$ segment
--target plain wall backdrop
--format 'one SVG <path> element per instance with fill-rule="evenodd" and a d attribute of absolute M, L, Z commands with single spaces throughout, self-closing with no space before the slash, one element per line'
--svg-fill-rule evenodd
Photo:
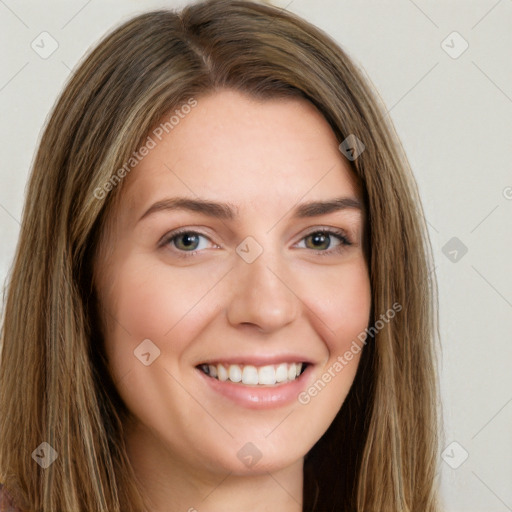
<path fill-rule="evenodd" d="M 364 0 L 276 0 L 273 4 L 299 14 L 331 35 L 366 73 L 379 92 L 396 127 L 418 182 L 430 231 L 439 286 L 441 353 L 441 386 L 446 440 L 440 464 L 443 497 L 447 512 L 512 512 L 512 258 L 512 0 L 449 1 L 415 0 L 374 1 Z M 3 285 L 10 270 L 18 236 L 28 175 L 44 122 L 72 69 L 92 45 L 108 31 L 134 15 L 156 8 L 180 8 L 187 1 L 85 0 L 36 2 L 32 1 L 0 0 L 0 37 L 2 61 L 0 72 L 1 145 L 0 186 L 0 281 Z"/>

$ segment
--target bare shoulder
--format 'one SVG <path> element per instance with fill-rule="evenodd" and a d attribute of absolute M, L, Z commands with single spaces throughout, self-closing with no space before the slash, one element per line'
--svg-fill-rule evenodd
<path fill-rule="evenodd" d="M 12 498 L 4 487 L 2 483 L 0 483 L 0 512 L 21 512 L 21 509 L 17 508 L 14 504 Z"/>

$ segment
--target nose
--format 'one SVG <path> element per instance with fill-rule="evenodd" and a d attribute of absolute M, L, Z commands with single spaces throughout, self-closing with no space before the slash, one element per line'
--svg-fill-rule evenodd
<path fill-rule="evenodd" d="M 231 275 L 233 291 L 231 295 L 227 309 L 227 316 L 229 323 L 235 327 L 242 325 L 253 325 L 263 332 L 271 332 L 279 329 L 293 322 L 300 310 L 300 300 L 294 292 L 293 282 L 289 272 L 287 272 L 285 263 L 279 263 L 276 258 L 270 258 L 268 252 L 264 251 L 254 262 L 248 263 L 240 259 L 236 262 L 236 266 Z"/>

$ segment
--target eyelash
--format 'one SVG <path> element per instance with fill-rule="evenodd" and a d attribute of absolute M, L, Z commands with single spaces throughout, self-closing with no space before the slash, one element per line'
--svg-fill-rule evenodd
<path fill-rule="evenodd" d="M 331 228 L 319 228 L 308 233 L 301 238 L 301 241 L 310 236 L 316 234 L 331 235 L 338 239 L 341 243 L 333 249 L 323 250 L 319 250 L 309 249 L 319 256 L 333 255 L 334 254 L 341 253 L 345 247 L 353 245 L 342 230 Z M 185 234 L 198 235 L 206 238 L 211 241 L 208 236 L 196 231 L 191 230 L 187 228 L 183 228 L 172 232 L 165 236 L 160 245 L 162 247 L 166 246 L 181 235 Z M 193 256 L 200 252 L 199 250 L 191 251 L 184 251 L 176 249 L 179 258 L 188 258 Z"/>

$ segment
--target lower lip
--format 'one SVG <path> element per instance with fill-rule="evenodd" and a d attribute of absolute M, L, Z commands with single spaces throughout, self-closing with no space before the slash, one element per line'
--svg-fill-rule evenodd
<path fill-rule="evenodd" d="M 313 365 L 309 364 L 302 374 L 293 381 L 273 386 L 251 386 L 229 381 L 222 381 L 208 376 L 199 369 L 195 369 L 199 372 L 201 378 L 217 393 L 229 399 L 239 406 L 251 409 L 268 409 L 282 407 L 298 400 L 298 396 L 306 387 L 307 382 L 312 371 Z"/>

